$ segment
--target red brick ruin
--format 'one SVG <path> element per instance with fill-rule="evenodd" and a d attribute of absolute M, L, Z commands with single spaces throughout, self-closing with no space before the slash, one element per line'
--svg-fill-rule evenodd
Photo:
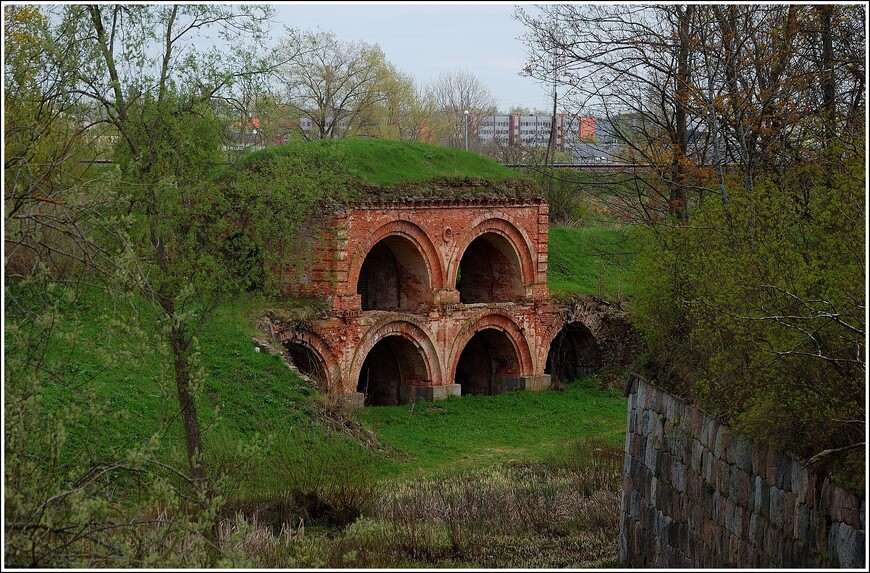
<path fill-rule="evenodd" d="M 318 297 L 328 302 L 329 316 L 301 321 L 268 317 L 264 327 L 284 346 L 298 369 L 332 397 L 358 405 L 388 405 L 474 394 L 494 394 L 515 389 L 538 390 L 550 387 L 552 374 L 568 380 L 601 367 L 596 335 L 584 323 L 583 312 L 550 302 L 547 284 L 548 252 L 548 206 L 544 200 L 434 199 L 359 204 L 334 215 L 327 234 L 300 280 L 288 286 L 289 294 Z"/>

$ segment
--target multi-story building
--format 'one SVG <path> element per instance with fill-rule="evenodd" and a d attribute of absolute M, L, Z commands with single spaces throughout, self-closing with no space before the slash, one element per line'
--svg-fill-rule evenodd
<path fill-rule="evenodd" d="M 512 115 L 501 115 L 483 116 L 478 119 L 478 137 L 481 142 L 492 142 L 505 146 L 547 146 L 550 142 L 552 116 L 510 114 Z M 556 149 L 564 150 L 566 128 L 568 117 L 564 114 L 556 114 Z"/>
<path fill-rule="evenodd" d="M 556 114 L 556 137 L 555 146 L 558 151 L 569 153 L 579 162 L 600 162 L 617 160 L 621 149 L 621 140 L 611 119 L 593 116 L 574 116 L 566 114 Z M 545 147 L 549 145 L 552 120 L 552 116 L 511 114 L 486 116 L 480 117 L 477 123 L 477 137 L 481 143 L 494 143 L 503 147 L 523 146 L 528 147 Z"/>

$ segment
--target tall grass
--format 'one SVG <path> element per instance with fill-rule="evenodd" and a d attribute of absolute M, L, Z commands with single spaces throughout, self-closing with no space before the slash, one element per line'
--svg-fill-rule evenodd
<path fill-rule="evenodd" d="M 425 567 L 429 566 L 546 567 L 586 567 L 612 563 L 615 558 L 615 540 L 618 533 L 619 487 L 622 469 L 620 448 L 610 444 L 584 440 L 567 445 L 568 456 L 546 462 L 502 464 L 490 468 L 418 480 L 380 483 L 368 514 L 329 534 L 311 533 L 302 520 L 277 525 L 259 516 L 239 512 L 223 521 L 222 529 L 229 545 L 231 531 L 245 531 L 232 546 L 260 567 Z"/>

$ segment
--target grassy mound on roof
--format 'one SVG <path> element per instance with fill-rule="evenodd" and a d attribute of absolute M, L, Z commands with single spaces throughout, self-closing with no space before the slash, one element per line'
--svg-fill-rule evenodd
<path fill-rule="evenodd" d="M 331 167 L 341 172 L 349 187 L 348 198 L 351 202 L 381 200 L 450 198 L 493 198 L 528 199 L 541 196 L 541 192 L 529 178 L 490 159 L 472 152 L 425 144 L 362 138 L 290 143 L 256 152 L 245 158 L 243 168 L 256 169 L 261 162 L 299 152 L 301 146 L 308 146 L 311 151 L 317 149 L 323 153 L 306 154 L 312 157 L 327 157 L 339 164 Z"/>

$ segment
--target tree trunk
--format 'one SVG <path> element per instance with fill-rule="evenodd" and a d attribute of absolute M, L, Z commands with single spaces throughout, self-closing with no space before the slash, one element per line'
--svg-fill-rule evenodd
<path fill-rule="evenodd" d="M 688 143 L 687 106 L 689 100 L 688 85 L 689 78 L 688 59 L 689 53 L 690 31 L 689 25 L 693 7 L 689 5 L 682 10 L 678 9 L 678 34 L 679 40 L 677 70 L 675 81 L 675 126 L 674 155 L 672 162 L 672 178 L 670 198 L 671 206 L 671 212 L 679 221 L 686 222 L 688 217 L 685 168 L 687 164 L 686 159 Z"/>
<path fill-rule="evenodd" d="M 190 341 L 186 339 L 183 331 L 178 328 L 174 327 L 170 334 L 170 343 L 172 348 L 177 392 L 185 434 L 190 473 L 191 478 L 199 489 L 204 487 L 207 475 L 203 457 L 203 452 L 201 431 L 196 410 L 195 399 L 190 389 L 190 372 L 189 357 Z"/>

